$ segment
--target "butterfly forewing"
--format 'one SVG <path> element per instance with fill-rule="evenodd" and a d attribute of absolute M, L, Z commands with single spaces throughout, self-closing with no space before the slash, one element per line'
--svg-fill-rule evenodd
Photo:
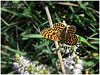
<path fill-rule="evenodd" d="M 59 37 L 58 33 L 53 30 L 55 29 L 49 28 L 45 29 L 41 31 L 42 36 L 43 36 L 48 39 L 52 40 L 59 41 L 60 38 Z"/>
<path fill-rule="evenodd" d="M 62 29 L 66 28 L 64 24 L 58 23 L 59 24 L 54 24 L 53 28 L 57 30 L 58 28 L 58 30 L 62 30 Z"/>

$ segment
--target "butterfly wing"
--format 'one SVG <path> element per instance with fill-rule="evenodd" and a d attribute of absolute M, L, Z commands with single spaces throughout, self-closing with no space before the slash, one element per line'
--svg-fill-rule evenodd
<path fill-rule="evenodd" d="M 78 40 L 76 35 L 74 34 L 76 31 L 76 27 L 73 25 L 68 26 L 66 27 L 66 31 L 63 31 L 64 38 L 61 39 L 61 41 L 68 45 L 76 45 Z"/>
<path fill-rule="evenodd" d="M 67 33 L 64 38 L 61 39 L 61 43 L 64 43 L 68 45 L 76 45 L 78 40 L 76 35 L 74 34 Z"/>
<path fill-rule="evenodd" d="M 57 24 L 54 24 L 53 29 L 59 33 L 63 33 L 61 32 L 66 28 L 64 24 L 59 23 L 55 23 Z"/>
<path fill-rule="evenodd" d="M 76 27 L 73 25 L 69 25 L 71 26 L 67 26 L 66 29 L 65 28 L 62 32 L 61 39 L 60 38 L 61 43 L 64 43 L 68 45 L 76 45 L 78 40 L 76 35 L 74 34 L 76 31 Z"/>
<path fill-rule="evenodd" d="M 68 26 L 66 27 L 67 33 L 71 33 L 72 34 L 76 32 L 76 27 L 73 25 Z"/>
<path fill-rule="evenodd" d="M 41 34 L 46 38 L 52 40 L 58 41 L 62 38 L 60 36 L 62 33 L 63 29 L 67 28 L 62 24 L 58 23 L 56 24 L 54 24 L 53 28 L 48 28 L 41 31 Z"/>
<path fill-rule="evenodd" d="M 58 32 L 56 31 L 52 28 L 47 28 L 41 31 L 42 36 L 43 36 L 48 39 L 52 40 L 59 41 L 60 38 Z"/>
<path fill-rule="evenodd" d="M 55 31 L 58 31 L 59 33 L 62 33 L 65 30 L 67 33 L 71 33 L 71 34 L 76 32 L 76 27 L 74 25 L 68 25 L 68 26 L 65 26 L 64 24 L 58 23 L 57 24 L 54 24 L 53 28 Z M 65 29 L 66 29 L 66 30 Z"/>

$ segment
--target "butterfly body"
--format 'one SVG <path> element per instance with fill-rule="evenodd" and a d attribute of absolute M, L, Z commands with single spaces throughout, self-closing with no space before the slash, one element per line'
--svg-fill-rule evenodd
<path fill-rule="evenodd" d="M 59 42 L 64 43 L 68 45 L 76 45 L 77 43 L 77 37 L 74 33 L 76 32 L 76 27 L 72 25 L 73 26 L 66 26 L 62 24 L 58 23 L 59 24 L 56 24 L 52 27 L 54 28 L 47 28 L 41 31 L 41 33 L 45 38 L 56 41 L 61 41 Z"/>

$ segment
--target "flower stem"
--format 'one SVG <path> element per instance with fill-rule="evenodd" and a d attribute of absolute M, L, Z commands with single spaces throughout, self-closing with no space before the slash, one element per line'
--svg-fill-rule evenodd
<path fill-rule="evenodd" d="M 60 50 L 58 50 L 57 54 L 60 62 L 63 74 L 66 74 L 64 66 L 62 59 L 62 56 Z M 49 6 L 45 6 L 45 8 L 44 6 L 48 19 L 51 29 L 53 26 L 53 24 L 50 14 L 48 7 Z M 58 49 L 59 47 L 58 43 L 59 42 L 55 41 L 54 40 L 56 48 Z"/>

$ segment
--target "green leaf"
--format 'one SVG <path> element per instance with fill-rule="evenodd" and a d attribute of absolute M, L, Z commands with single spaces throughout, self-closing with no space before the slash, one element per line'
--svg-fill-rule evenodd
<path fill-rule="evenodd" d="M 61 20 L 58 14 L 55 12 L 56 17 L 58 22 L 61 22 Z"/>
<path fill-rule="evenodd" d="M 13 3 L 17 3 L 18 4 L 20 0 L 13 0 Z"/>
<path fill-rule="evenodd" d="M 51 54 L 53 53 L 49 50 L 47 49 L 43 49 L 45 50 L 42 50 L 42 52 L 47 54 Z"/>
<path fill-rule="evenodd" d="M 7 55 L 6 56 L 10 57 L 10 54 L 6 53 L 8 52 L 1 51 L 2 56 L 3 55 Z"/>
<path fill-rule="evenodd" d="M 2 64 L 13 64 L 13 62 L 11 62 L 1 61 Z"/>
<path fill-rule="evenodd" d="M 78 36 L 79 43 L 83 43 L 82 42 L 86 44 L 92 48 L 96 50 L 98 50 L 98 48 L 92 45 L 84 38 L 80 36 Z"/>
<path fill-rule="evenodd" d="M 87 11 L 86 10 L 86 14 L 95 21 L 96 21 L 96 20 L 93 14 L 91 13 L 93 12 Z"/>
<path fill-rule="evenodd" d="M 95 59 L 98 60 L 99 60 L 99 56 L 96 56 Z"/>
<path fill-rule="evenodd" d="M 74 18 L 75 23 L 80 26 L 80 27 L 85 29 L 85 25 L 84 24 L 78 15 L 75 14 L 73 18 Z"/>
<path fill-rule="evenodd" d="M 24 10 L 23 15 L 29 15 L 30 17 L 31 12 L 32 11 L 28 8 Z"/>
<path fill-rule="evenodd" d="M 22 37 L 22 40 L 33 38 L 45 38 L 40 34 L 25 34 L 27 35 L 22 35 L 23 39 Z"/>
<path fill-rule="evenodd" d="M 82 5 L 84 4 L 80 1 L 78 1 L 78 2 L 82 9 L 83 8 L 85 11 L 86 9 L 85 5 Z"/>
<path fill-rule="evenodd" d="M 73 13 L 75 12 L 72 6 L 69 6 L 69 7 Z"/>
<path fill-rule="evenodd" d="M 88 41 L 83 37 L 78 35 L 78 37 L 79 43 L 85 42 L 84 43 L 88 45 L 89 45 Z"/>
<path fill-rule="evenodd" d="M 1 8 L 1 11 L 7 12 L 20 17 L 27 17 L 31 18 L 31 16 L 22 14 L 23 13 L 20 13 L 13 11 L 3 8 Z"/>
<path fill-rule="evenodd" d="M 12 74 L 16 73 L 16 70 L 12 71 L 7 74 Z"/>
<path fill-rule="evenodd" d="M 37 49 L 40 48 L 41 48 L 50 44 L 50 41 L 47 41 L 41 44 L 36 47 Z"/>
<path fill-rule="evenodd" d="M 89 67 L 93 65 L 95 63 L 91 61 L 86 62 L 88 61 L 84 61 L 84 67 Z"/>
<path fill-rule="evenodd" d="M 98 35 L 97 31 L 96 33 L 94 33 L 89 37 L 93 37 L 97 35 Z"/>
<path fill-rule="evenodd" d="M 91 39 L 99 41 L 99 38 L 87 37 L 87 39 Z"/>
<path fill-rule="evenodd" d="M 10 26 L 10 24 L 8 24 L 2 17 L 1 20 L 5 25 Z"/>
<path fill-rule="evenodd" d="M 91 61 L 90 61 L 86 64 L 88 64 L 88 66 L 91 66 L 95 63 Z"/>
<path fill-rule="evenodd" d="M 1 47 L 10 51 L 16 54 L 17 53 L 21 55 L 26 55 L 26 53 L 24 52 L 22 52 L 19 50 L 14 49 L 7 46 L 2 45 Z"/>
<path fill-rule="evenodd" d="M 93 41 L 95 42 L 91 42 L 91 44 L 98 44 L 99 46 L 99 41 Z"/>

